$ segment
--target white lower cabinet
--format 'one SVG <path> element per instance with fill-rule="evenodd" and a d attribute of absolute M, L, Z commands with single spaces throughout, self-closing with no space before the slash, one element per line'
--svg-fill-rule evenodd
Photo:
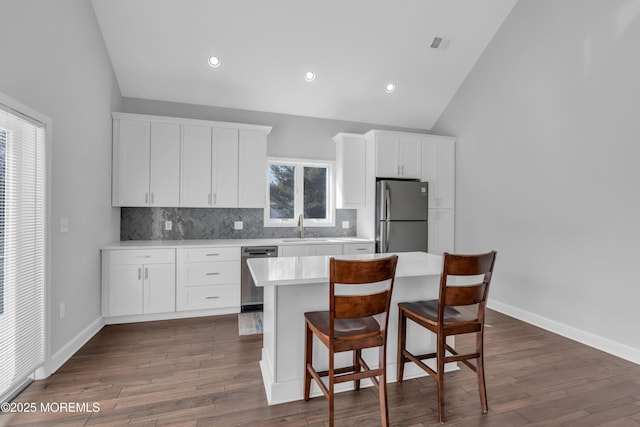
<path fill-rule="evenodd" d="M 445 252 L 454 253 L 454 209 L 428 209 L 428 252 L 431 253 L 441 255 Z"/>
<path fill-rule="evenodd" d="M 344 248 L 343 252 L 345 255 L 360 254 L 370 254 L 375 252 L 375 243 L 347 243 L 349 244 L 344 244 Z"/>
<path fill-rule="evenodd" d="M 177 311 L 183 311 L 217 309 L 224 309 L 228 312 L 240 312 L 240 247 L 206 247 L 203 248 L 178 249 Z"/>
<path fill-rule="evenodd" d="M 103 275 L 102 306 L 103 316 L 108 317 L 162 313 L 175 312 L 175 249 L 159 249 L 157 250 L 125 250 L 103 251 Z"/>
<path fill-rule="evenodd" d="M 343 244 L 316 244 L 314 245 L 294 245 L 280 246 L 278 254 L 279 257 L 303 256 L 326 255 L 339 255 L 343 254 Z"/>

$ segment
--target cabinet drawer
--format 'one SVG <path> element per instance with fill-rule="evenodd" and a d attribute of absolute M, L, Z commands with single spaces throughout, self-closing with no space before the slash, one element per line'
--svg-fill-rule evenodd
<path fill-rule="evenodd" d="M 112 263 L 121 265 L 128 264 L 147 264 L 170 263 L 175 263 L 175 249 L 151 249 L 149 250 L 113 250 L 110 255 Z"/>
<path fill-rule="evenodd" d="M 186 288 L 182 289 L 181 305 L 177 310 L 194 310 L 218 308 L 240 306 L 240 288 L 239 284 L 234 284 L 230 285 L 208 286 L 201 286 Z"/>
<path fill-rule="evenodd" d="M 240 261 L 222 261 L 220 262 L 193 262 L 184 264 L 183 286 L 193 286 L 240 283 Z"/>
<path fill-rule="evenodd" d="M 184 249 L 184 262 L 201 262 L 224 261 L 240 260 L 240 247 L 230 247 L 220 248 L 213 247 L 209 248 L 204 248 Z"/>
<path fill-rule="evenodd" d="M 374 244 L 370 243 L 364 243 L 360 244 L 345 244 L 344 249 L 344 254 L 367 254 L 374 253 Z"/>

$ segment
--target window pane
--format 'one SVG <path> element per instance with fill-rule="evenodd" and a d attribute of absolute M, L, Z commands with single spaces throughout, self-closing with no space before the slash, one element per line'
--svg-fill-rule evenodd
<path fill-rule="evenodd" d="M 303 202 L 304 208 L 304 217 L 312 219 L 323 219 L 327 218 L 327 168 L 323 167 L 304 167 L 304 198 Z"/>
<path fill-rule="evenodd" d="M 295 166 L 271 164 L 269 173 L 270 185 L 270 217 L 273 219 L 294 219 L 294 196 Z"/>

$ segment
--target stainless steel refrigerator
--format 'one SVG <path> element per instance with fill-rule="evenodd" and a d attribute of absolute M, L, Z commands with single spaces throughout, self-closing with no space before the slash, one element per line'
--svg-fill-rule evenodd
<path fill-rule="evenodd" d="M 428 183 L 415 181 L 381 180 L 376 183 L 376 253 L 419 251 L 427 252 L 428 188 Z"/>

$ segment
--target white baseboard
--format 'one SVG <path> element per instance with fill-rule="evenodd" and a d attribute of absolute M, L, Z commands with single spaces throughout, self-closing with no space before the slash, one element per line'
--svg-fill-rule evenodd
<path fill-rule="evenodd" d="M 521 309 L 501 302 L 489 299 L 487 306 L 491 309 L 510 316 L 525 322 L 557 334 L 589 346 L 640 365 L 640 349 L 634 348 L 585 331 Z"/>
<path fill-rule="evenodd" d="M 81 348 L 85 344 L 95 335 L 100 331 L 105 324 L 103 318 L 99 317 L 73 338 L 64 346 L 46 361 L 44 367 L 37 370 L 35 379 L 37 380 L 46 378 L 55 372 Z"/>

